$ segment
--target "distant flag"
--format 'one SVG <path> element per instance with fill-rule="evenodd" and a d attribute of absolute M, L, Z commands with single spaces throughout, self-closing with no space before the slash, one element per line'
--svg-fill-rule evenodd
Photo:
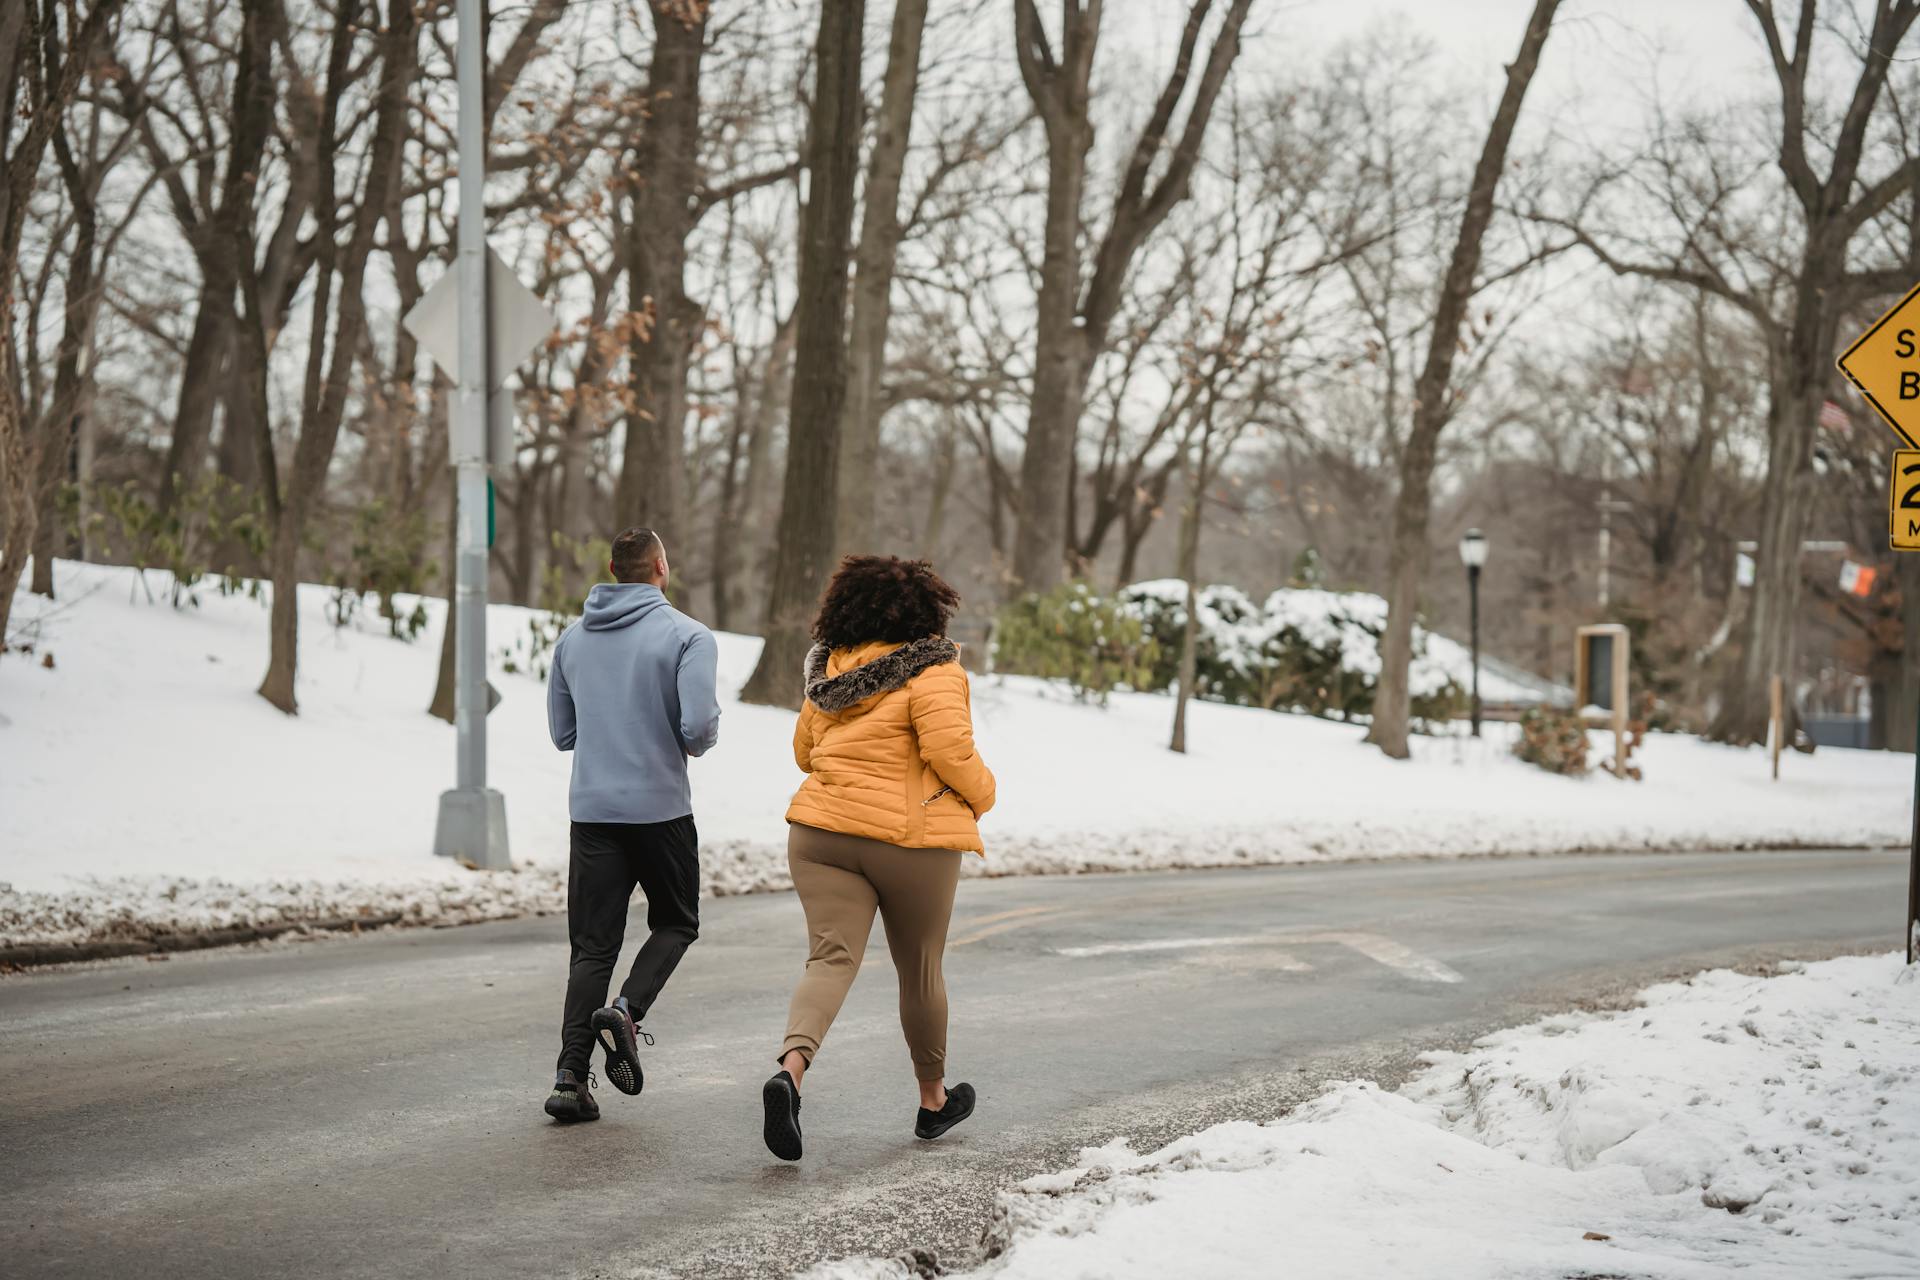
<path fill-rule="evenodd" d="M 1863 598 L 1871 596 L 1878 571 L 1873 567 L 1858 564 L 1849 560 L 1843 563 L 1839 579 L 1840 590 L 1845 593 Z"/>
<path fill-rule="evenodd" d="M 1851 426 L 1851 418 L 1845 409 L 1835 401 L 1828 400 L 1823 403 L 1818 416 L 1819 427 L 1841 433 L 1849 433 Z"/>

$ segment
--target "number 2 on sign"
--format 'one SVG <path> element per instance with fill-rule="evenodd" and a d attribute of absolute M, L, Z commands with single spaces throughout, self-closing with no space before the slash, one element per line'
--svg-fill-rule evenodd
<path fill-rule="evenodd" d="M 1895 450 L 1893 458 L 1893 469 L 1889 493 L 1889 514 L 1890 546 L 1897 551 L 1920 551 L 1920 450 Z"/>

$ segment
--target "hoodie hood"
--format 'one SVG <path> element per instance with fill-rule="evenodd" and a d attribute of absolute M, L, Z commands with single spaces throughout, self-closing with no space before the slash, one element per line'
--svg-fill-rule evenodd
<path fill-rule="evenodd" d="M 582 625 L 586 630 L 603 631 L 620 629 L 631 625 L 655 610 L 668 607 L 666 597 L 658 587 L 645 583 L 602 583 L 592 587 L 584 607 Z"/>
<path fill-rule="evenodd" d="M 925 669 L 958 659 L 958 647 L 943 636 L 929 636 L 890 648 L 875 643 L 836 655 L 817 643 L 809 652 L 805 666 L 805 694 L 820 710 L 830 713 L 842 713 L 879 694 L 903 687 Z M 830 674 L 830 657 L 843 659 L 831 665 L 839 668 L 838 674 Z"/>

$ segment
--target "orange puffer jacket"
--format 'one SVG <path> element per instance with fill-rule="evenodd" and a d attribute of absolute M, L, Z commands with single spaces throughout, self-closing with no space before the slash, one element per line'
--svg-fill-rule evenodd
<path fill-rule="evenodd" d="M 789 806 L 787 821 L 907 847 L 984 852 L 976 820 L 995 803 L 995 780 L 973 746 L 968 679 L 951 640 L 930 637 L 903 644 L 877 642 L 830 652 L 817 645 L 806 659 L 806 696 L 794 734 L 794 759 L 807 776 Z"/>

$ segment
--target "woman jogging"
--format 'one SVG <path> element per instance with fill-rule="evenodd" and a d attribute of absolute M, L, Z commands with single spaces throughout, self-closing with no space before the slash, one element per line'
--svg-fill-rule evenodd
<path fill-rule="evenodd" d="M 963 851 L 983 852 L 976 820 L 994 804 L 996 782 L 974 748 L 967 676 L 945 631 L 960 597 L 926 562 L 888 557 L 847 557 L 828 586 L 814 628 L 805 674 L 805 699 L 794 734 L 795 759 L 807 776 L 789 807 L 789 866 L 808 926 L 809 953 L 802 979 L 794 993 L 778 1071 L 763 1088 L 766 1145 L 780 1159 L 801 1158 L 800 1087 L 858 971 L 877 909 L 898 974 L 901 1023 L 918 1083 L 917 1137 L 935 1139 L 972 1113 L 975 1093 L 969 1084 L 944 1087 L 948 1009 L 941 964 Z"/>

